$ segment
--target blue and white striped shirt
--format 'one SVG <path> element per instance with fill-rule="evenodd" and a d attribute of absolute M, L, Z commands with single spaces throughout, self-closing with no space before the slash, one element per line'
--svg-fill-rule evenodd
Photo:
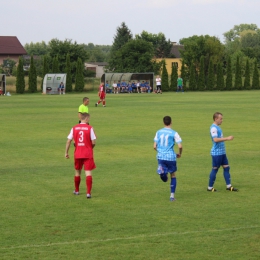
<path fill-rule="evenodd" d="M 213 123 L 210 127 L 210 134 L 212 141 L 213 145 L 211 149 L 211 154 L 212 156 L 216 156 L 226 154 L 225 145 L 224 141 L 220 142 L 214 142 L 213 138 L 218 137 L 216 138 L 221 138 L 223 137 L 223 133 L 220 127 L 214 124 Z"/>
<path fill-rule="evenodd" d="M 173 148 L 176 142 L 177 144 L 182 142 L 182 140 L 178 133 L 175 131 L 169 128 L 162 128 L 156 132 L 156 134 L 154 138 L 154 142 L 156 142 L 157 146 L 157 159 L 169 161 L 176 161 L 176 155 Z"/>

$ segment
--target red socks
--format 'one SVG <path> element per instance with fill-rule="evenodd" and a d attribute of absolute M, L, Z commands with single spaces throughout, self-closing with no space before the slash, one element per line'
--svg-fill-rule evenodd
<path fill-rule="evenodd" d="M 74 176 L 75 191 L 75 192 L 79 192 L 79 188 L 81 179 L 80 176 Z"/>
<path fill-rule="evenodd" d="M 91 194 L 92 186 L 92 176 L 86 176 L 86 182 L 87 190 L 87 194 Z"/>

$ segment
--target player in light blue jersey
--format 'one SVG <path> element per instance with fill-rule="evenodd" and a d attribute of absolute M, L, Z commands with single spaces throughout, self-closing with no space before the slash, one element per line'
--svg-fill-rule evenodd
<path fill-rule="evenodd" d="M 178 133 L 172 129 L 171 130 L 172 121 L 170 116 L 165 116 L 163 119 L 164 127 L 156 132 L 154 139 L 154 148 L 157 152 L 158 167 L 157 172 L 159 174 L 162 181 L 167 182 L 168 178 L 168 172 L 171 176 L 171 180 L 170 189 L 171 190 L 170 201 L 174 201 L 175 200 L 174 196 L 176 188 L 177 183 L 176 176 L 177 166 L 176 162 L 176 158 L 180 158 L 182 153 L 182 140 Z M 175 143 L 177 144 L 179 149 L 179 153 L 175 155 L 174 148 Z"/>
<path fill-rule="evenodd" d="M 220 166 L 224 167 L 223 168 L 223 174 L 225 179 L 226 185 L 226 190 L 231 191 L 238 191 L 238 189 L 234 188 L 231 184 L 231 178 L 229 170 L 230 170 L 228 160 L 226 155 L 225 144 L 224 142 L 233 140 L 234 138 L 233 136 L 223 137 L 223 133 L 220 127 L 219 127 L 222 123 L 223 119 L 223 115 L 219 112 L 215 112 L 213 116 L 213 121 L 214 121 L 210 128 L 210 134 L 212 141 L 213 145 L 211 150 L 212 162 L 212 168 L 211 172 L 209 176 L 209 184 L 207 190 L 208 191 L 216 192 L 217 191 L 213 186 L 216 179 L 216 175 Z"/>

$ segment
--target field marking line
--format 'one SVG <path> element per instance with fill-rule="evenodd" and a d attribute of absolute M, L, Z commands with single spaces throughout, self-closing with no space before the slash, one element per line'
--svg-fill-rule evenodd
<path fill-rule="evenodd" d="M 124 240 L 139 239 L 141 238 L 158 237 L 162 236 L 179 235 L 195 234 L 199 233 L 220 232 L 225 231 L 223 232 L 230 231 L 234 231 L 248 229 L 255 229 L 260 228 L 260 226 L 250 226 L 248 227 L 243 227 L 224 229 L 219 229 L 205 230 L 197 231 L 177 232 L 161 233 L 146 235 L 147 234 L 128 237 L 109 238 L 107 239 L 93 240 L 73 241 L 62 242 L 43 244 L 35 244 L 18 246 L 6 247 L 0 247 L 0 250 L 11 250 L 15 249 L 32 248 L 49 247 L 53 246 L 66 245 L 80 244 L 93 243 L 97 243 L 113 241 Z"/>

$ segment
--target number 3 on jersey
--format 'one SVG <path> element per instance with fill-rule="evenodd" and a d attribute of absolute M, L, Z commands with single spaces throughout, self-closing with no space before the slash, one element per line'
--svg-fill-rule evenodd
<path fill-rule="evenodd" d="M 84 132 L 83 131 L 79 131 L 79 137 L 78 141 L 81 142 L 85 141 L 84 140 Z"/>

